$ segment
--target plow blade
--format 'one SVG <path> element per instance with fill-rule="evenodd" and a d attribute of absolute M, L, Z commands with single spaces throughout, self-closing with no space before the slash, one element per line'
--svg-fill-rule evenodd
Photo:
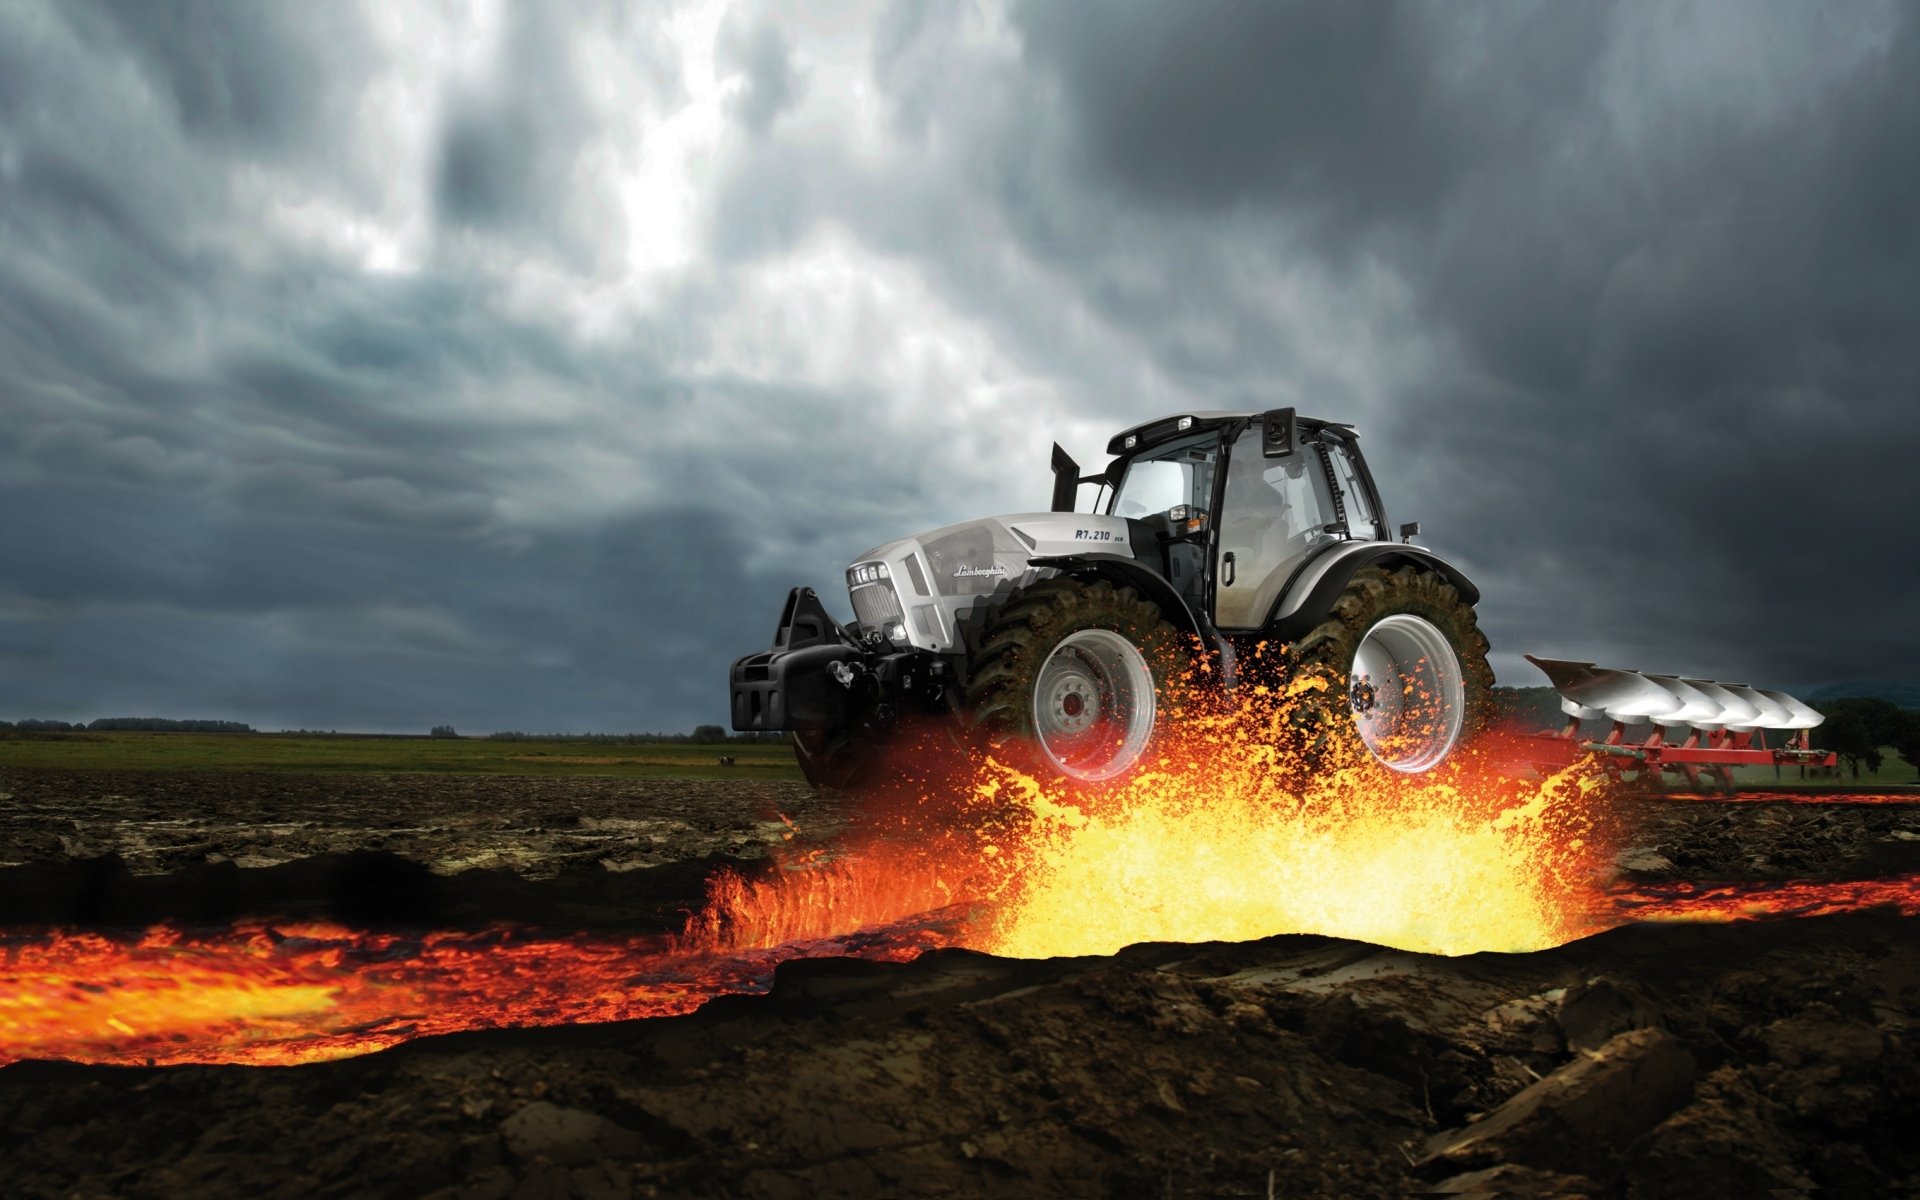
<path fill-rule="evenodd" d="M 1809 731 L 1825 719 L 1818 711 L 1786 693 L 1734 684 L 1598 666 L 1594 663 L 1525 656 L 1547 675 L 1569 720 L 1560 732 L 1541 736 L 1551 750 L 1550 764 L 1563 764 L 1583 753 L 1607 756 L 1615 773 L 1637 769 L 1641 778 L 1657 778 L 1662 771 L 1678 772 L 1697 787 L 1702 769 L 1712 770 L 1721 786 L 1732 789 L 1731 767 L 1760 765 L 1834 768 L 1835 754 L 1811 749 Z M 1586 720 L 1607 720 L 1612 726 L 1603 740 L 1582 739 L 1579 725 Z M 1652 735 L 1638 741 L 1627 741 L 1628 725 L 1652 725 Z M 1769 747 L 1769 733 L 1780 744 Z"/>

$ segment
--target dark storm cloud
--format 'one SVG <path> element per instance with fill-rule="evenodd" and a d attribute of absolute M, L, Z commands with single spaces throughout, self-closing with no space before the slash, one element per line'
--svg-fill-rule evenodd
<path fill-rule="evenodd" d="M 612 180 L 581 170 L 581 157 L 589 141 L 601 131 L 577 80 L 589 70 L 578 58 L 572 35 L 607 15 L 605 7 L 587 3 L 560 5 L 518 3 L 506 5 L 495 60 L 483 76 L 449 96 L 441 123 L 432 190 L 439 218 L 450 231 L 471 226 L 515 239 L 525 247 L 542 239 L 580 264 L 590 262 L 599 240 L 605 236 L 603 200 Z M 627 33 L 628 68 L 654 96 L 673 92 L 674 74 L 644 33 Z"/>
<path fill-rule="evenodd" d="M 1087 459 L 1114 429 L 1177 407 L 1299 407 L 1359 423 L 1393 511 L 1479 579 L 1504 681 L 1533 683 L 1523 649 L 1776 683 L 1920 673 L 1908 520 L 1920 505 L 1911 465 L 1920 434 L 1920 43 L 1912 8 L 1857 5 L 1042 4 L 893 6 L 873 25 L 745 2 L 721 13 L 591 3 L 446 9 L 85 3 L 0 6 L 0 496 L 0 717 L 141 711 L 323 727 L 678 728 L 724 719 L 726 661 L 764 643 L 787 586 L 810 584 L 843 610 L 838 569 L 863 548 L 921 527 L 1045 504 L 1045 442 L 1057 435 Z"/>
<path fill-rule="evenodd" d="M 1912 461 L 1920 436 L 1920 194 L 1920 30 L 1909 7 L 1885 37 L 1861 30 L 1887 14 L 1869 8 L 1357 5 L 1143 6 L 1128 13 L 1039 4 L 1019 10 L 1030 60 L 1057 83 L 1072 119 L 1064 147 L 1087 189 L 1118 189 L 1173 219 L 1262 213 L 1293 256 L 1345 267 L 1373 255 L 1411 285 L 1421 320 L 1443 348 L 1434 372 L 1364 426 L 1391 500 L 1481 573 L 1504 678 L 1531 683 L 1512 656 L 1522 649 L 1630 660 L 1628 664 L 1796 681 L 1920 672 L 1920 636 L 1906 620 L 1920 572 L 1895 546 L 1920 502 Z M 1733 61 L 1687 62 L 1730 35 Z M 1308 402 L 1338 415 L 1346 398 L 1334 391 Z M 1157 316 L 1108 309 L 1145 330 Z"/>
<path fill-rule="evenodd" d="M 623 514 L 586 529 L 550 534 L 513 548 L 449 539 L 426 530 L 358 525 L 320 517 L 239 511 L 211 517 L 203 506 L 128 487 L 0 487 L 0 512 L 34 511 L 33 522 L 0 522 L 0 558 L 8 563 L 9 594 L 0 597 L 0 658 L 16 675 L 39 684 L 39 703 L 87 717 L 101 702 L 170 711 L 187 697 L 225 706 L 257 722 L 311 727 L 420 729 L 449 720 L 466 731 L 681 728 L 725 719 L 725 700 L 713 683 L 728 654 L 766 640 L 776 605 L 741 605 L 740 596 L 777 599 L 778 581 L 748 569 L 748 543 L 731 517 L 698 508 Z M 111 683 L 110 701 L 97 694 L 100 681 Z"/>
<path fill-rule="evenodd" d="M 1248 202 L 1285 204 L 1335 227 L 1416 218 L 1433 210 L 1460 177 L 1496 155 L 1531 148 L 1532 134 L 1584 89 L 1603 6 L 1559 6 L 1530 12 L 1482 7 L 1440 11 L 1437 6 L 1374 0 L 1332 5 L 1311 3 L 1245 4 L 1205 0 L 1199 4 L 1026 4 L 1016 10 L 1027 52 L 1036 63 L 1057 72 L 1082 153 L 1094 169 L 1117 185 L 1159 202 L 1217 209 Z M 1475 44 L 1474 78 L 1462 82 L 1438 32 Z"/>
<path fill-rule="evenodd" d="M 277 153 L 327 127 L 331 94 L 342 82 L 319 51 L 325 47 L 335 56 L 351 56 L 361 49 L 358 28 L 331 6 L 230 5 L 213 0 L 92 0 L 94 12 L 74 14 L 74 26 L 103 41 L 119 38 L 132 48 L 172 104 L 184 129 L 192 136 L 240 144 L 251 153 Z"/>
<path fill-rule="evenodd" d="M 803 87 L 792 61 L 791 50 L 781 32 L 774 26 L 763 24 L 746 30 L 734 25 L 722 31 L 721 49 L 726 59 L 742 68 L 746 77 L 746 86 L 733 102 L 733 109 L 745 126 L 756 133 L 765 133 L 779 116 L 798 100 Z"/>

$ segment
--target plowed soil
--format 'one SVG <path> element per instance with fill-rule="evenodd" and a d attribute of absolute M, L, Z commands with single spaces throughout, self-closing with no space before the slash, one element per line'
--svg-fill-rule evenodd
<path fill-rule="evenodd" d="M 720 999 L 687 1018 L 451 1036 L 347 1061 L 295 1068 L 106 1068 L 27 1062 L 0 1070 L 0 1195 L 1241 1196 L 1461 1192 L 1510 1195 L 1747 1196 L 1770 1190 L 1920 1187 L 1920 1072 L 1913 1027 L 1920 1004 L 1920 924 L 1884 911 L 1771 922 L 1626 927 L 1542 954 L 1438 958 L 1301 935 L 1237 945 L 1138 946 L 1108 958 L 1022 962 L 945 950 L 899 966 L 830 959 L 783 965 L 770 995 Z M 517 920 L 553 927 L 671 928 L 721 862 L 747 870 L 788 838 L 832 838 L 855 818 L 797 785 L 556 778 L 71 774 L 0 774 L 0 925 L 11 929 L 302 914 L 420 924 Z M 1920 870 L 1920 806 L 1790 804 L 1623 803 L 1623 880 L 1853 879 Z"/>

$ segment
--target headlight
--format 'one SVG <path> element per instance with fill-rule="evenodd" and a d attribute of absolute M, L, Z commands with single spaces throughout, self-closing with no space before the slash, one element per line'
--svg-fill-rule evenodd
<path fill-rule="evenodd" d="M 889 577 L 889 571 L 886 563 L 869 563 L 853 566 L 847 573 L 849 587 L 874 583 Z"/>
<path fill-rule="evenodd" d="M 905 646 L 908 640 L 906 630 L 903 624 L 895 622 L 887 625 L 885 632 L 887 639 L 897 646 Z"/>

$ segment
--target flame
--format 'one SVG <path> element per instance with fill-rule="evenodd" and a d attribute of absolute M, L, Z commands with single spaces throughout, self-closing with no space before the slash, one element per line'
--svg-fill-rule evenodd
<path fill-rule="evenodd" d="M 1417 783 L 1354 767 L 1319 777 L 1298 796 L 1265 788 L 1256 774 L 1229 770 L 1225 756 L 1194 756 L 1137 780 L 1116 805 L 1086 815 L 1042 805 L 1018 885 L 995 921 L 988 949 L 1007 955 L 1103 954 L 1141 940 L 1245 940 L 1283 932 L 1317 933 L 1442 954 L 1543 949 L 1595 931 L 1587 896 L 1594 856 L 1586 815 L 1597 781 L 1570 773 L 1515 803 L 1500 805 L 1464 771 Z M 1030 794 L 1038 785 L 1016 775 L 1014 786 Z"/>
<path fill-rule="evenodd" d="M 709 901 L 677 936 L 555 936 L 514 928 L 416 933 L 261 923 L 208 931 L 159 926 L 136 935 L 24 931 L 0 939 L 0 1063 L 33 1057 L 127 1064 L 312 1062 L 374 1051 L 412 1038 L 470 1029 L 626 1020 L 690 1012 L 714 996 L 766 990 L 780 962 L 835 954 L 898 962 L 946 945 L 1024 957 L 1105 954 L 1136 941 L 1243 940 L 1284 933 L 1316 933 L 1441 954 L 1542 949 L 1631 920 L 1725 920 L 1889 905 L 1920 913 L 1920 880 L 1727 888 L 1656 885 L 1610 893 L 1603 883 L 1611 838 L 1604 775 L 1579 766 L 1534 784 L 1501 773 L 1513 750 L 1494 738 L 1426 776 L 1395 776 L 1341 745 L 1324 747 L 1312 774 L 1292 766 L 1289 691 L 1254 689 L 1228 712 L 1191 712 L 1136 779 L 1093 795 L 1047 783 L 999 760 L 963 763 L 958 781 L 927 768 L 932 747 L 903 742 L 900 774 L 923 784 L 863 813 L 863 834 L 831 846 L 795 849 L 755 879 L 724 871 L 709 881 Z"/>

